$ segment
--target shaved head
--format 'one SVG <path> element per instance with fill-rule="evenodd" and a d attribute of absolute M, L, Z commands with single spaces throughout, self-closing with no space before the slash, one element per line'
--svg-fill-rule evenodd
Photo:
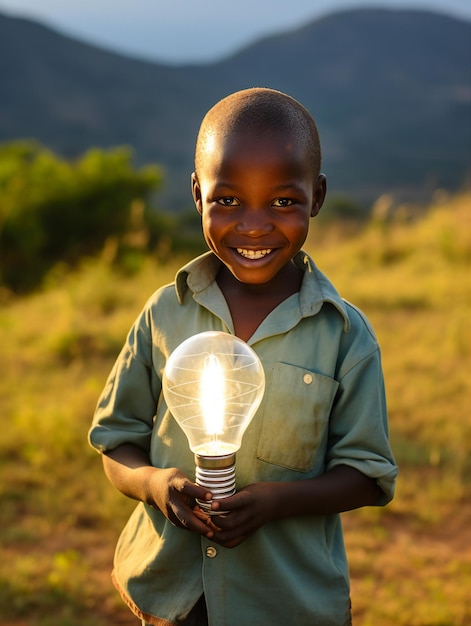
<path fill-rule="evenodd" d="M 234 133 L 248 133 L 254 136 L 270 133 L 275 133 L 287 135 L 293 140 L 304 145 L 306 153 L 306 159 L 311 161 L 313 174 L 316 178 L 320 172 L 321 160 L 321 153 L 320 142 L 317 127 L 309 111 L 295 99 L 281 92 L 265 88 L 254 88 L 236 92 L 219 101 L 208 111 L 201 124 L 196 144 L 195 159 L 195 169 L 196 175 L 204 169 L 205 153 L 212 151 L 217 142 Z"/>

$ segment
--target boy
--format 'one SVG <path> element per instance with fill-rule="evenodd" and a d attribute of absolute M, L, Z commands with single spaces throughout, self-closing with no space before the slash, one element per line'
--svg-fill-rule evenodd
<path fill-rule="evenodd" d="M 123 532 L 117 546 L 113 579 L 123 598 L 144 623 L 158 625 L 265 626 L 291 623 L 301 626 L 345 626 L 351 623 L 348 572 L 339 513 L 366 505 L 384 505 L 392 499 L 397 469 L 388 443 L 386 410 L 379 348 L 374 333 L 360 311 L 342 300 L 332 285 L 302 250 L 311 220 L 320 210 L 326 194 L 326 177 L 320 173 L 320 144 L 315 122 L 305 108 L 291 97 L 271 89 L 249 89 L 231 95 L 215 105 L 205 116 L 198 135 L 191 189 L 210 251 L 181 268 L 174 283 L 155 292 L 131 330 L 99 402 L 89 438 L 93 446 L 103 453 L 105 473 L 123 494 L 140 501 Z M 217 517 L 216 526 L 194 506 L 195 498 L 210 500 L 212 495 L 193 483 L 194 461 L 184 434 L 167 410 L 161 394 L 162 373 L 168 356 L 185 339 L 203 330 L 220 330 L 235 334 L 250 344 L 262 361 L 267 379 L 264 399 L 246 433 L 237 458 L 238 493 L 224 500 L 225 515 Z"/>

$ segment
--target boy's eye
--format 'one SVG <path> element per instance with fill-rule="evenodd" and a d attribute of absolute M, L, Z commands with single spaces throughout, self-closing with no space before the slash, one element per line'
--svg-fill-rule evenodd
<path fill-rule="evenodd" d="M 218 203 L 224 206 L 238 206 L 239 204 L 238 200 L 234 197 L 230 196 L 226 196 L 228 197 L 222 197 L 217 199 L 217 203 Z"/>
<path fill-rule="evenodd" d="M 293 204 L 293 200 L 292 200 L 288 198 L 278 198 L 274 200 L 273 205 L 273 206 L 278 207 L 287 207 Z"/>

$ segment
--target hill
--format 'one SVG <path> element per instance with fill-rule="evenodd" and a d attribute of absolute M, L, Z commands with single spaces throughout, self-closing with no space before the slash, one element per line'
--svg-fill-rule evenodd
<path fill-rule="evenodd" d="M 441 186 L 451 189 L 459 188 L 469 174 L 471 137 L 470 108 L 471 91 L 470 22 L 428 12 L 403 10 L 360 9 L 337 13 L 315 21 L 299 29 L 268 37 L 217 63 L 178 67 L 133 59 L 76 41 L 34 21 L 0 15 L 0 74 L 4 90 L 0 103 L 0 141 L 32 136 L 65 156 L 76 156 L 92 145 L 103 147 L 125 144 L 133 146 L 138 162 L 162 162 L 168 173 L 168 188 L 163 198 L 171 209 L 190 204 L 188 177 L 192 167 L 192 153 L 199 120 L 210 105 L 233 90 L 258 85 L 285 90 L 303 102 L 313 113 L 319 126 L 324 147 L 324 169 L 328 176 L 331 191 L 345 192 L 367 202 L 386 190 L 404 198 Z"/>

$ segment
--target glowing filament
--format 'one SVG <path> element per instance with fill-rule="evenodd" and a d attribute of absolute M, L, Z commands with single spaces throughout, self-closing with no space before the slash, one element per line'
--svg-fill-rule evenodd
<path fill-rule="evenodd" d="M 224 376 L 223 371 L 218 359 L 215 355 L 209 355 L 205 360 L 205 362 L 201 377 L 200 399 L 206 432 L 210 435 L 223 435 L 224 429 L 225 396 L 224 391 Z"/>

